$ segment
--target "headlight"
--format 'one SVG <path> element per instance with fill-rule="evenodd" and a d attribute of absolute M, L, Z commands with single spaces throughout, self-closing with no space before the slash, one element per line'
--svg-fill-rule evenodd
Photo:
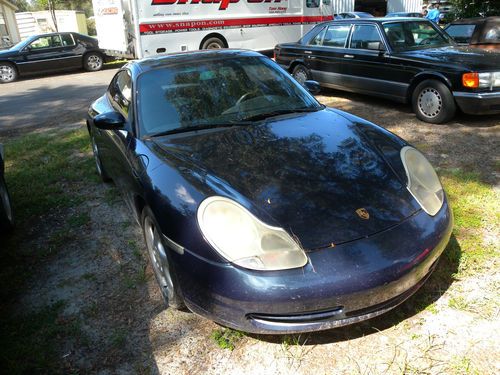
<path fill-rule="evenodd" d="M 500 87 L 500 72 L 487 72 L 485 73 L 466 73 L 462 75 L 462 83 L 464 87 L 475 88 L 488 88 L 492 89 L 494 87 Z"/>
<path fill-rule="evenodd" d="M 410 192 L 420 205 L 424 211 L 433 216 L 439 211 L 443 204 L 444 200 L 444 191 L 437 175 L 433 167 L 421 153 L 412 147 L 406 146 L 401 149 L 400 155 L 408 178 L 407 187 Z"/>
<path fill-rule="evenodd" d="M 214 196 L 206 199 L 200 204 L 197 214 L 198 223 L 204 236 L 211 245 L 216 250 L 227 260 L 242 267 L 257 270 L 280 270 L 301 267 L 307 263 L 307 256 L 297 243 L 281 228 L 270 226 L 260 221 L 241 205 L 230 199 L 218 196 Z"/>

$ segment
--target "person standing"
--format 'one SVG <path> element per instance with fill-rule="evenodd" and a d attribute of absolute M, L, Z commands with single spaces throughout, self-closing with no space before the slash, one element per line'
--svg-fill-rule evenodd
<path fill-rule="evenodd" d="M 434 5 L 430 4 L 428 8 L 428 12 L 426 16 L 424 17 L 426 18 L 437 24 L 439 24 L 440 18 L 439 4 Z"/>

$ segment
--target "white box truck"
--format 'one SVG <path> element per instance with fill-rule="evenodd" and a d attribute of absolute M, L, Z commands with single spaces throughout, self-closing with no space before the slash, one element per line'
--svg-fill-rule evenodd
<path fill-rule="evenodd" d="M 315 24 L 332 19 L 332 9 L 331 0 L 93 0 L 97 34 L 100 47 L 110 55 L 131 58 L 140 58 L 159 54 L 213 48 L 241 48 L 261 51 L 272 50 L 277 43 L 296 41 Z"/>

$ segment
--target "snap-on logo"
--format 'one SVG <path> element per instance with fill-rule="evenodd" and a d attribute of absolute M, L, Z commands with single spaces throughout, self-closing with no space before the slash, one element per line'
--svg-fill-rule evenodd
<path fill-rule="evenodd" d="M 230 3 L 237 3 L 241 0 L 152 0 L 152 5 L 162 5 L 181 4 L 185 4 L 189 3 L 190 4 L 220 4 L 219 10 L 226 10 Z M 272 2 L 277 3 L 281 2 L 281 0 L 247 0 L 248 3 L 270 3 Z"/>

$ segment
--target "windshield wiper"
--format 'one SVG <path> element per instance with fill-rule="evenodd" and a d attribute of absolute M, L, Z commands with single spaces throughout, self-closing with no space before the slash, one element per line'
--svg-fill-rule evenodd
<path fill-rule="evenodd" d="M 228 121 L 230 122 L 225 122 L 205 123 L 188 126 L 176 128 L 147 135 L 147 138 L 152 138 L 157 137 L 174 134 L 200 130 L 215 128 L 252 125 L 252 121 Z"/>
<path fill-rule="evenodd" d="M 307 107 L 291 109 L 284 109 L 258 114 L 243 118 L 242 120 L 245 121 L 253 121 L 265 119 L 285 114 L 298 113 L 310 112 L 314 112 L 319 111 L 319 110 L 324 108 L 324 106 L 320 106 L 322 107 Z"/>

